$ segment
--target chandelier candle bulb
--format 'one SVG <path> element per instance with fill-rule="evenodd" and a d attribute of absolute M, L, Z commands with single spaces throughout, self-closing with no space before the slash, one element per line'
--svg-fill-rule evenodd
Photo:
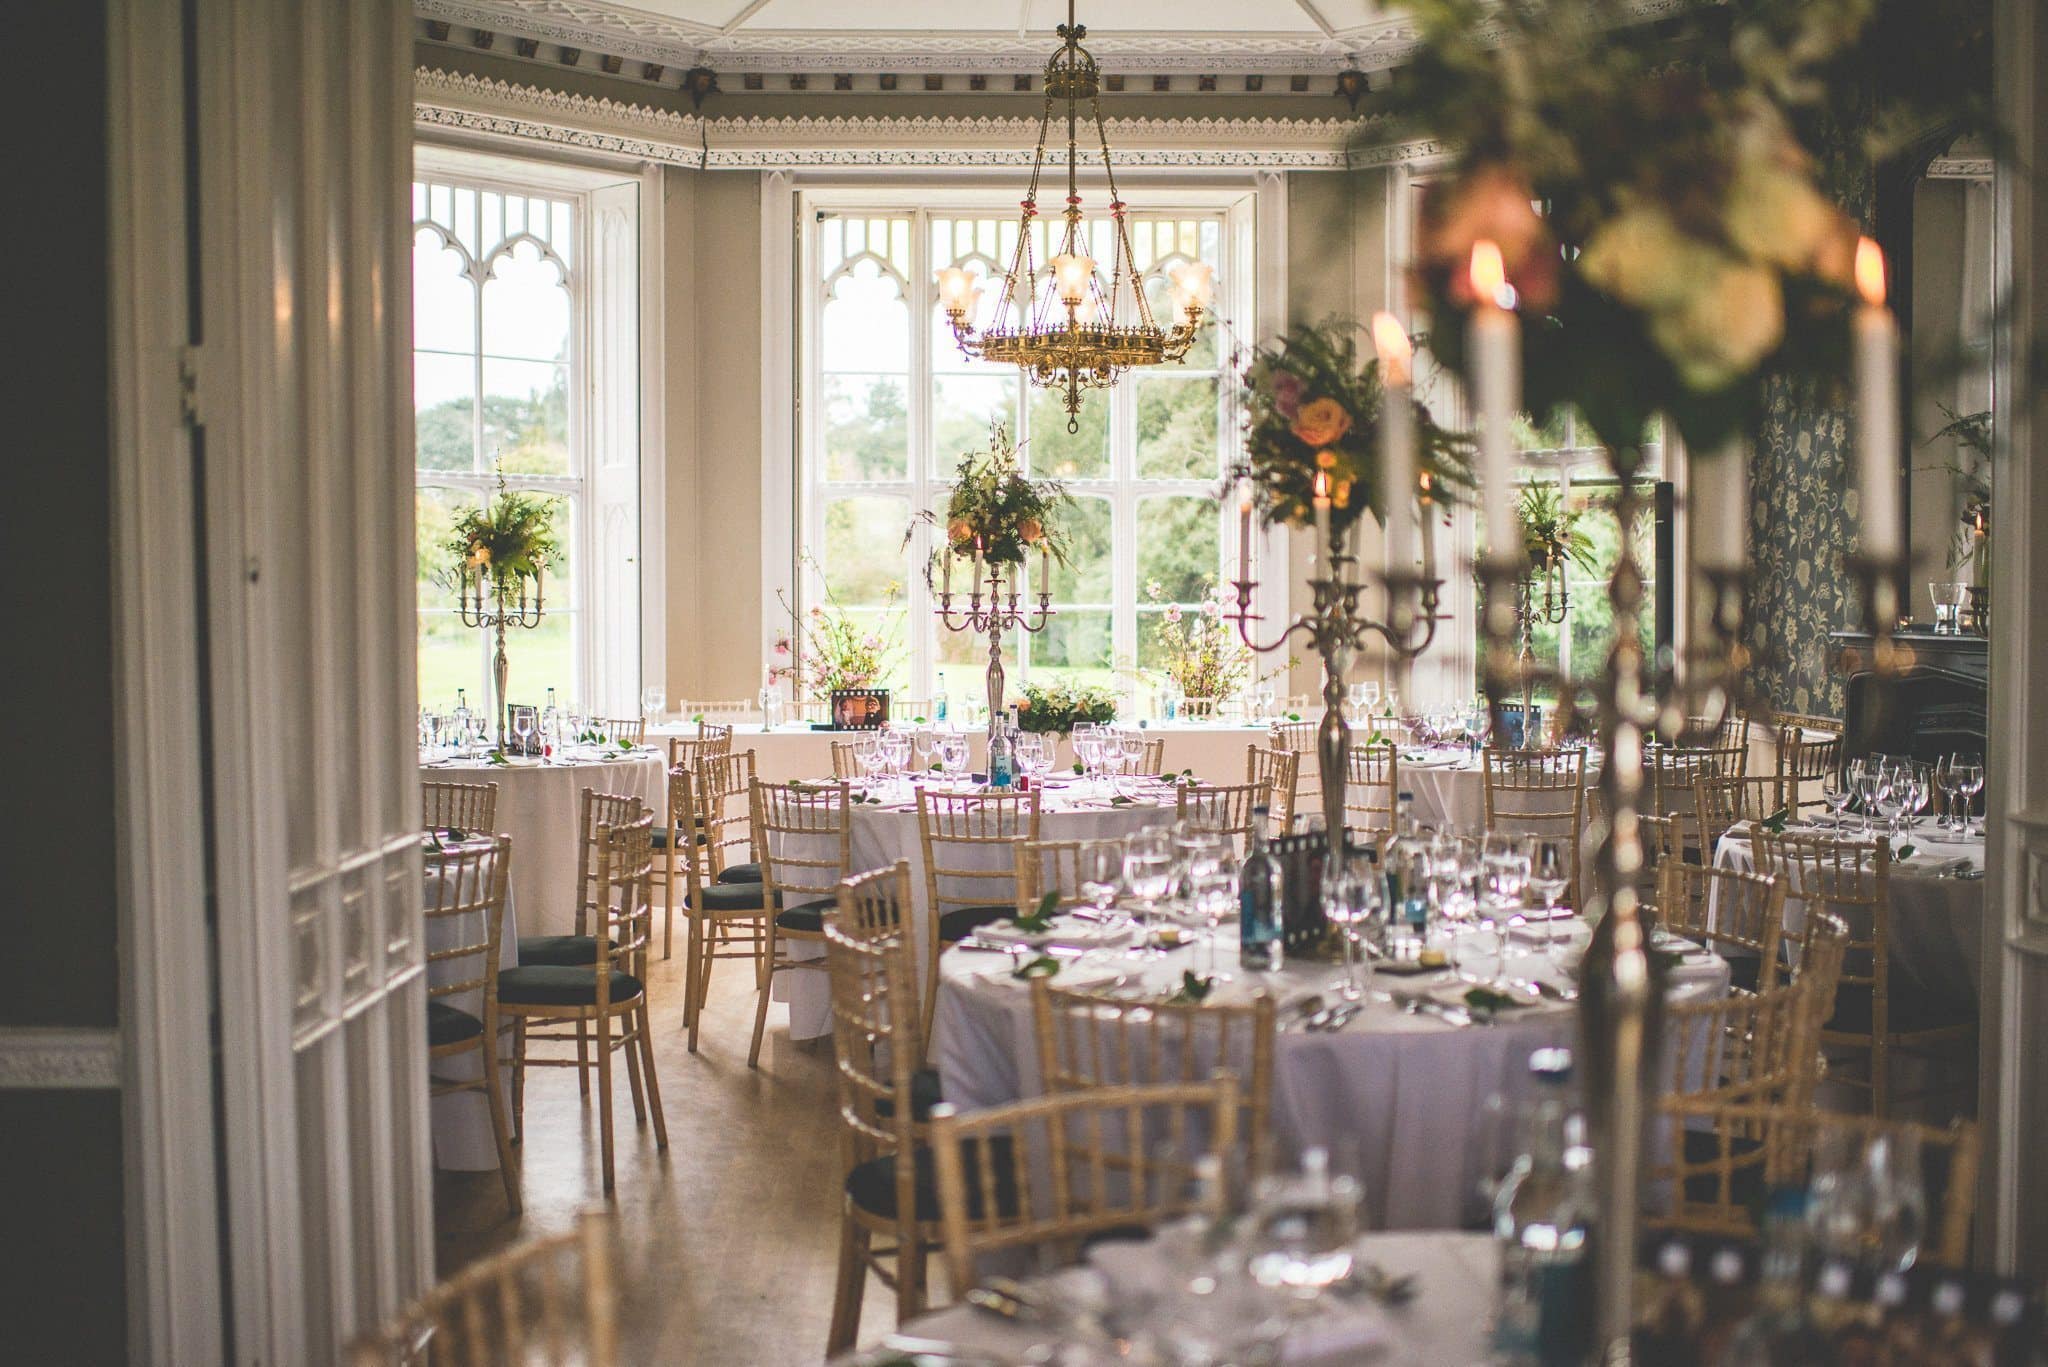
<path fill-rule="evenodd" d="M 1413 568 L 1414 542 L 1410 511 L 1416 496 L 1416 456 L 1412 393 L 1412 345 L 1395 316 L 1382 310 L 1372 319 L 1372 333 L 1380 364 L 1383 389 L 1379 435 L 1388 569 L 1405 573 Z"/>
<path fill-rule="evenodd" d="M 1474 244 L 1469 275 L 1477 302 L 1470 319 L 1468 349 L 1480 424 L 1481 477 L 1484 487 L 1486 544 L 1490 556 L 1512 556 L 1519 547 L 1511 475 L 1511 427 L 1519 386 L 1518 338 L 1515 320 L 1504 304 L 1509 298 L 1500 248 L 1484 238 Z"/>
<path fill-rule="evenodd" d="M 1872 239 L 1860 238 L 1855 256 L 1855 281 L 1864 303 L 1854 319 L 1854 341 L 1862 542 L 1864 555 L 1881 561 L 1897 557 L 1900 548 L 1897 407 L 1897 329 L 1892 313 L 1885 307 L 1886 275 L 1882 251 Z"/>
<path fill-rule="evenodd" d="M 1089 282 L 1095 263 L 1090 257 L 1080 254 L 1062 254 L 1053 258 L 1050 263 L 1054 277 L 1056 290 L 1061 301 L 1070 306 L 1078 305 L 1087 295 Z"/>

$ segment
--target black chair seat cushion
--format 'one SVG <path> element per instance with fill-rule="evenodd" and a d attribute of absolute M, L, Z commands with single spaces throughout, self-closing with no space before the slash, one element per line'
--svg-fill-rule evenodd
<path fill-rule="evenodd" d="M 823 916 L 836 908 L 836 900 L 822 900 L 781 911 L 776 915 L 775 924 L 782 930 L 806 933 L 822 933 Z"/>
<path fill-rule="evenodd" d="M 713 912 L 735 912 L 761 909 L 764 904 L 764 890 L 759 883 L 715 883 L 704 886 L 701 901 L 704 909 Z"/>
<path fill-rule="evenodd" d="M 587 967 L 595 964 L 597 957 L 596 938 L 587 934 L 522 937 L 518 945 L 518 962 L 520 966 L 554 966 Z"/>
<path fill-rule="evenodd" d="M 1735 1205 L 1747 1208 L 1760 1219 L 1768 1193 L 1764 1178 L 1764 1165 L 1759 1154 L 1762 1146 L 1759 1140 L 1738 1136 L 1729 1139 L 1727 1151 L 1736 1163 L 1730 1175 L 1730 1198 Z M 1712 1131 L 1687 1129 L 1684 1133 L 1683 1146 L 1684 1161 L 1689 1165 L 1718 1164 L 1722 1155 L 1722 1138 Z M 1701 1173 L 1688 1176 L 1685 1182 L 1686 1199 L 1693 1202 L 1719 1204 L 1722 1200 L 1719 1173 Z"/>
<path fill-rule="evenodd" d="M 938 932 L 941 942 L 951 942 L 963 939 L 978 928 L 1016 916 L 1017 910 L 1014 905 L 993 905 L 961 907 L 942 913 L 939 920 Z"/>
<path fill-rule="evenodd" d="M 1886 1028 L 1893 1034 L 1914 1033 L 1973 1023 L 1976 1017 L 1968 1008 L 1929 998 L 1926 994 L 1895 986 L 1888 996 Z M 1864 984 L 1844 983 L 1838 988 L 1834 1012 L 1823 1028 L 1829 1031 L 1867 1035 L 1872 1031 L 1874 1006 L 1872 988 Z"/>
<path fill-rule="evenodd" d="M 1761 959 L 1755 955 L 1743 954 L 1726 957 L 1725 961 L 1729 968 L 1731 987 L 1754 994 L 1760 979 Z"/>
<path fill-rule="evenodd" d="M 913 1119 L 920 1123 L 927 1121 L 933 1108 L 943 1101 L 939 1072 L 935 1069 L 917 1069 L 911 1077 L 911 1102 Z M 895 1108 L 892 1097 L 883 1096 L 876 1099 L 877 1114 L 884 1118 L 893 1116 Z"/>
<path fill-rule="evenodd" d="M 561 1006 L 593 1005 L 596 1001 L 596 974 L 590 966 L 546 965 L 523 965 L 501 971 L 499 979 L 499 999 L 506 1004 Z M 610 971 L 609 998 L 614 1004 L 636 996 L 642 992 L 641 981 L 629 974 L 615 969 Z"/>
<path fill-rule="evenodd" d="M 718 876 L 717 881 L 722 884 L 760 884 L 763 880 L 763 874 L 759 863 L 742 863 L 727 867 Z"/>
<path fill-rule="evenodd" d="M 670 846 L 670 828 L 665 824 L 657 824 L 652 829 L 650 835 L 650 844 L 653 849 L 664 850 Z M 695 843 L 700 846 L 707 843 L 707 838 L 700 829 L 696 834 Z"/>
<path fill-rule="evenodd" d="M 437 1000 L 429 999 L 427 1006 L 427 1028 L 429 1045 L 436 1048 L 451 1045 L 481 1036 L 484 1027 L 478 1017 Z"/>
<path fill-rule="evenodd" d="M 895 1155 L 885 1155 L 853 1167 L 846 1178 L 845 1191 L 857 1207 L 879 1218 L 896 1217 Z M 915 1218 L 921 1222 L 936 1222 L 940 1217 L 935 1164 L 930 1150 L 920 1147 L 914 1151 L 914 1184 Z M 1021 1207 L 1014 1179 L 1013 1144 L 1008 1136 L 995 1136 L 991 1146 L 996 1159 L 995 1194 L 998 1215 L 1013 1218 Z M 962 1150 L 970 1219 L 983 1219 L 980 1141 L 969 1141 Z"/>

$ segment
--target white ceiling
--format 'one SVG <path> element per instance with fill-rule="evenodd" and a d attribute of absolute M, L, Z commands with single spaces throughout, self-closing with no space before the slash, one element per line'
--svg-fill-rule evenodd
<path fill-rule="evenodd" d="M 632 0 L 413 0 L 421 16 L 654 60 L 700 60 L 726 70 L 867 70 L 1036 71 L 1056 44 L 1053 28 L 1066 20 L 1066 0 Z M 1131 72 L 1333 71 L 1347 65 L 1385 65 L 1374 58 L 1410 38 L 1404 16 L 1377 0 L 1080 0 L 1078 18 L 1089 29 L 1088 47 L 1112 70 Z"/>

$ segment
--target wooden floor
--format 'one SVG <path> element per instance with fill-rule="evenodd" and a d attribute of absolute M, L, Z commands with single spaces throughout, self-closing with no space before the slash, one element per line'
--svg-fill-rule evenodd
<path fill-rule="evenodd" d="M 815 1364 L 821 1362 L 830 1312 L 838 1233 L 839 1148 L 834 1128 L 829 1039 L 792 1044 L 780 1005 L 772 1005 L 759 1071 L 747 1069 L 746 1052 L 755 998 L 748 964 L 720 962 L 702 1025 L 699 1054 L 689 1054 L 682 1025 L 681 925 L 675 957 L 651 973 L 656 1057 L 670 1141 L 668 1154 L 657 1152 L 651 1126 L 635 1128 L 622 1066 L 617 1073 L 617 1215 L 623 1259 L 622 1362 L 677 1363 Z M 528 1072 L 524 1144 L 514 1151 L 523 1167 L 524 1216 L 509 1219 L 497 1173 L 439 1173 L 436 1188 L 437 1253 L 442 1276 L 514 1240 L 569 1228 L 576 1210 L 602 1202 L 595 1095 L 581 1104 L 573 1070 L 541 1069 Z M 893 1295 L 871 1280 L 862 1342 L 893 1328 Z"/>

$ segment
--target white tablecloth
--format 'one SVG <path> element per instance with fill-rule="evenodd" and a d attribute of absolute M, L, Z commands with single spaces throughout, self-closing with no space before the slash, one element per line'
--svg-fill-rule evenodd
<path fill-rule="evenodd" d="M 1291 1345 L 1286 1359 L 1290 1364 L 1371 1362 L 1378 1367 L 1466 1367 L 1488 1361 L 1499 1258 L 1489 1235 L 1454 1233 L 1377 1233 L 1362 1237 L 1357 1256 L 1395 1276 L 1414 1275 L 1417 1295 L 1407 1303 L 1378 1313 L 1386 1342 L 1361 1356 L 1355 1349 L 1318 1357 L 1302 1355 Z M 903 1341 L 921 1339 L 993 1355 L 1001 1361 L 1021 1361 L 1043 1337 L 1042 1328 L 1012 1324 L 963 1304 L 911 1320 L 898 1333 Z"/>
<path fill-rule="evenodd" d="M 1557 1003 L 1507 1010 L 1494 1024 L 1458 1026 L 1375 1002 L 1340 1032 L 1281 1031 L 1276 1041 L 1272 1112 L 1275 1157 L 1284 1166 L 1311 1145 L 1328 1150 L 1332 1167 L 1361 1179 L 1368 1226 L 1383 1229 L 1457 1228 L 1487 1210 L 1480 1182 L 1497 1177 L 1513 1154 L 1514 1116 L 1532 1093 L 1526 1063 L 1535 1048 L 1576 1043 L 1576 1008 Z M 965 1109 L 989 1107 L 1042 1093 L 1027 988 L 1009 977 L 1009 964 L 993 954 L 954 950 L 943 956 L 932 1047 L 946 1100 Z M 1267 989 L 1285 1004 L 1313 991 L 1334 1003 L 1338 969 L 1316 964 L 1290 964 L 1277 975 L 1246 975 L 1236 961 L 1234 933 L 1219 948 L 1219 967 L 1235 979 L 1216 988 L 1221 1001 Z M 1061 972 L 1072 982 L 1114 972 L 1130 975 L 1122 990 L 1173 986 L 1183 970 L 1207 971 L 1206 950 L 1184 948 L 1159 959 L 1134 960 L 1117 950 L 1098 950 Z M 1673 996 L 1726 992 L 1727 968 L 1719 959 L 1703 957 L 1674 971 Z M 1511 978 L 1564 981 L 1543 953 L 1511 944 L 1508 971 Z M 1401 992 L 1424 990 L 1441 982 L 1437 976 L 1388 977 L 1374 986 Z"/>
<path fill-rule="evenodd" d="M 1899 843 L 1915 846 L 1914 858 L 1893 864 L 1890 873 L 1890 959 L 1895 995 L 1902 989 L 1932 994 L 1943 1002 L 1974 1009 L 1980 998 L 1980 937 L 1984 914 L 1984 882 L 1981 877 L 1960 878 L 1939 870 L 1941 863 L 1964 859 L 1969 870 L 1980 875 L 1985 865 L 1985 842 L 1981 836 L 1959 841 L 1937 840 L 1933 823 L 1923 822 Z M 1746 832 L 1725 835 L 1716 847 L 1716 865 L 1746 871 L 1755 869 L 1755 853 Z M 1790 898 L 1786 910 L 1787 930 L 1795 934 L 1803 923 L 1804 906 Z M 1868 937 L 1871 931 L 1866 914 L 1849 929 L 1858 938 Z"/>
<path fill-rule="evenodd" d="M 499 1165 L 486 1097 L 480 1090 L 434 1097 L 431 1102 L 431 1128 L 436 1166 L 452 1170 L 493 1170 Z M 459 921 L 442 917 L 427 922 L 426 949 L 433 953 L 480 940 L 484 929 L 466 916 Z M 431 1062 L 432 1075 L 450 1080 L 470 1080 L 478 1076 L 481 1061 L 473 1054 Z M 428 965 L 428 981 L 431 986 L 476 976 L 478 964 L 467 958 Z M 513 901 L 508 890 L 498 966 L 509 969 L 518 963 L 518 946 Z M 424 901 L 429 908 L 437 903 L 443 866 L 430 849 L 424 859 Z M 480 1016 L 483 1007 L 480 990 L 443 997 L 444 1004 Z M 512 1053 L 509 1034 L 501 1040 L 500 1053 L 507 1067 Z M 509 1072 L 500 1069 L 501 1088 L 509 1086 Z M 515 844 L 514 866 L 519 858 Z"/>
<path fill-rule="evenodd" d="M 852 810 L 851 863 L 854 873 L 889 867 L 899 860 L 909 861 L 920 986 L 929 950 L 930 921 L 916 811 L 898 802 L 888 806 L 859 805 Z M 1041 840 L 1081 840 L 1119 838 L 1143 827 L 1171 822 L 1175 810 L 1171 790 L 1165 792 L 1163 806 L 1147 800 L 1120 807 L 1105 806 L 1095 786 L 1054 786 L 1041 801 Z M 828 984 L 821 964 L 817 970 L 779 973 L 772 998 L 788 1004 L 793 1039 L 815 1038 L 830 1033 Z M 790 947 L 793 959 L 823 959 L 822 946 L 797 942 Z M 957 846 L 946 853 L 947 867 L 965 867 L 966 852 Z M 982 899 L 996 884 L 987 881 L 972 893 Z M 989 869 L 1003 867 L 991 850 Z"/>
<path fill-rule="evenodd" d="M 513 837 L 512 901 L 525 921 L 519 928 L 526 936 L 573 933 L 582 790 L 638 796 L 661 823 L 666 817 L 665 755 L 649 748 L 622 759 L 563 763 L 517 762 L 501 767 L 472 762 L 421 765 L 421 780 L 498 785 L 496 831 Z"/>
<path fill-rule="evenodd" d="M 1267 744 L 1268 730 L 1265 725 L 1234 725 L 1219 723 L 1153 723 L 1143 729 L 1147 738 L 1165 738 L 1165 767 L 1170 773 L 1191 767 L 1205 782 L 1244 782 L 1246 746 Z M 765 782 L 779 782 L 828 776 L 832 773 L 831 742 L 856 739 L 860 733 L 814 730 L 806 726 L 784 726 L 769 732 L 752 723 L 736 724 L 733 741 L 735 751 L 754 750 L 757 774 Z M 695 736 L 695 723 L 665 723 L 648 731 L 648 744 L 665 747 L 668 736 Z M 984 763 L 983 731 L 970 730 L 970 768 L 981 769 Z M 1073 758 L 1070 738 L 1061 740 L 1056 766 L 1070 768 Z M 1305 800 L 1311 786 L 1303 783 Z"/>

